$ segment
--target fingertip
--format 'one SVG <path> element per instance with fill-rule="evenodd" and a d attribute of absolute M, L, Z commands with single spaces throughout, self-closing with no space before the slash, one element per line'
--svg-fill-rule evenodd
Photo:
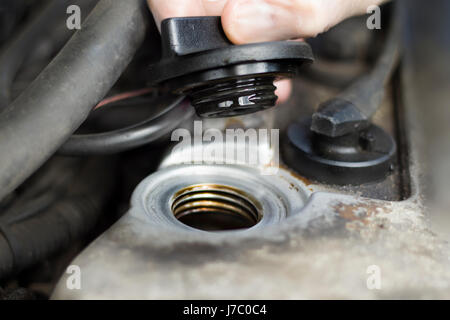
<path fill-rule="evenodd" d="M 230 0 L 225 6 L 222 17 L 222 24 L 226 35 L 234 44 L 240 44 L 291 39 L 299 36 L 297 27 L 300 17 L 294 5 L 295 1 L 289 2 L 278 0 Z"/>
<path fill-rule="evenodd" d="M 289 98 L 291 94 L 293 85 L 292 84 L 292 80 L 290 79 L 282 79 L 284 80 L 277 81 L 275 84 L 277 88 L 276 90 L 276 94 L 278 97 L 277 105 L 286 102 Z"/>
<path fill-rule="evenodd" d="M 238 30 L 238 18 L 236 13 L 237 11 L 238 1 L 234 0 L 229 0 L 224 7 L 221 18 L 222 22 L 222 26 L 227 37 L 232 43 L 237 44 L 243 44 L 247 42 L 242 38 L 240 33 Z"/>

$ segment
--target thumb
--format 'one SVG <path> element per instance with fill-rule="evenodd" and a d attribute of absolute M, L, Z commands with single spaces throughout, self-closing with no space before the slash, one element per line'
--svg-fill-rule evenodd
<path fill-rule="evenodd" d="M 365 13 L 367 9 L 370 5 L 377 5 L 385 1 L 383 0 L 230 0 L 225 6 L 222 17 L 222 24 L 229 39 L 235 43 L 240 44 L 244 43 L 283 40 L 306 37 L 312 37 L 324 31 L 337 24 L 341 21 L 353 15 Z"/>

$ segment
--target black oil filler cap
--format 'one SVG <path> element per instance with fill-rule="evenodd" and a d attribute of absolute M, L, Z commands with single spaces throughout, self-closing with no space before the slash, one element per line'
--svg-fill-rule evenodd
<path fill-rule="evenodd" d="M 150 66 L 150 84 L 166 86 L 171 93 L 187 95 L 199 116 L 211 118 L 229 117 L 247 114 L 263 110 L 275 106 L 276 98 L 274 80 L 292 77 L 300 72 L 302 67 L 313 62 L 313 54 L 311 48 L 306 42 L 294 41 L 281 41 L 256 43 L 241 45 L 234 45 L 227 38 L 223 30 L 220 17 L 211 16 L 207 17 L 194 17 L 170 18 L 163 21 L 161 26 L 162 48 L 162 58 L 157 64 Z"/>

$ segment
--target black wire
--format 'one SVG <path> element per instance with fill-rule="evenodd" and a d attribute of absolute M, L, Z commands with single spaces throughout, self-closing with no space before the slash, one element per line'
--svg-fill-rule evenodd
<path fill-rule="evenodd" d="M 169 133 L 184 121 L 192 117 L 194 112 L 192 108 L 186 103 L 182 103 L 185 97 L 170 96 L 162 98 L 167 106 L 162 114 L 150 118 L 138 124 L 121 129 L 103 133 L 94 134 L 74 135 L 63 145 L 59 151 L 60 154 L 74 156 L 81 156 L 99 154 L 112 154 L 121 152 L 142 146 L 151 143 Z"/>

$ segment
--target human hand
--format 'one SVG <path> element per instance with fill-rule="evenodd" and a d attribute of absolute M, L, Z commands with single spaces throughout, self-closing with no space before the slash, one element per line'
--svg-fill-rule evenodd
<path fill-rule="evenodd" d="M 312 37 L 327 30 L 347 18 L 351 16 L 365 13 L 369 5 L 379 5 L 386 0 L 147 0 L 158 26 L 162 20 L 171 17 L 198 16 L 221 16 L 223 28 L 228 38 L 235 44 L 283 40 Z M 277 83 L 277 93 L 280 102 L 287 100 L 291 90 L 291 81 L 282 81 Z"/>

